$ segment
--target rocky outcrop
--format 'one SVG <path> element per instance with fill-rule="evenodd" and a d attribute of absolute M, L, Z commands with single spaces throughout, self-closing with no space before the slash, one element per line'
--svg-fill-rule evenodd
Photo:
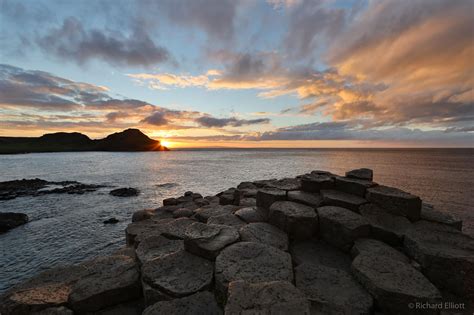
<path fill-rule="evenodd" d="M 209 315 L 222 315 L 223 313 L 219 307 L 212 293 L 206 291 L 193 294 L 193 295 L 168 301 L 163 301 L 155 303 L 144 310 L 143 315 L 182 315 L 186 314 Z"/>
<path fill-rule="evenodd" d="M 4 212 L 0 212 L 0 234 L 27 223 L 29 219 L 27 215 L 22 213 Z"/>
<path fill-rule="evenodd" d="M 323 204 L 328 206 L 332 206 L 343 207 L 347 209 L 351 210 L 355 212 L 358 212 L 359 207 L 368 202 L 364 198 L 344 192 L 336 190 L 321 190 L 321 195 L 323 199 Z"/>
<path fill-rule="evenodd" d="M 139 194 L 139 190 L 134 188 L 128 187 L 124 188 L 120 188 L 110 191 L 110 195 L 120 197 L 129 197 L 136 196 Z"/>
<path fill-rule="evenodd" d="M 288 251 L 288 235 L 284 232 L 276 227 L 270 224 L 262 222 L 257 222 L 255 223 L 251 223 L 246 225 L 239 230 L 241 241 L 261 243 L 268 245 L 273 246 L 281 250 Z"/>
<path fill-rule="evenodd" d="M 420 198 L 396 188 L 379 185 L 375 187 L 369 188 L 366 195 L 367 200 L 376 204 L 382 208 L 396 215 L 405 216 L 411 220 L 415 221 L 420 219 L 421 207 L 422 202 Z"/>
<path fill-rule="evenodd" d="M 317 215 L 314 209 L 305 205 L 288 201 L 280 201 L 272 204 L 270 208 L 269 217 L 269 222 L 288 233 L 289 237 L 295 239 L 307 239 L 317 232 L 318 224 L 318 220 Z"/>
<path fill-rule="evenodd" d="M 373 172 L 371 169 L 365 168 L 359 168 L 361 169 L 356 169 L 346 172 L 346 177 L 364 180 L 372 181 L 373 179 Z"/>

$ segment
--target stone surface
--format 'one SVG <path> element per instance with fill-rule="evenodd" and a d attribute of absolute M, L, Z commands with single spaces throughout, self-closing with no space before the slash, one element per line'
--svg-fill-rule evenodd
<path fill-rule="evenodd" d="M 155 235 L 149 237 L 145 239 L 140 243 L 136 249 L 136 255 L 139 262 L 143 264 L 150 260 L 161 257 L 165 255 L 184 250 L 184 242 L 181 240 L 172 240 L 160 235 Z"/>
<path fill-rule="evenodd" d="M 272 181 L 267 184 L 267 187 L 274 188 L 286 191 L 291 191 L 300 190 L 301 188 L 301 183 L 300 179 L 294 178 L 285 178 L 281 179 Z"/>
<path fill-rule="evenodd" d="M 288 201 L 279 201 L 272 204 L 269 213 L 269 222 L 284 231 L 288 233 L 289 237 L 293 239 L 307 239 L 317 232 L 318 222 L 317 215 L 314 208 L 301 204 Z"/>
<path fill-rule="evenodd" d="M 264 211 L 260 210 L 256 207 L 248 207 L 240 209 L 234 213 L 237 216 L 244 221 L 248 223 L 261 222 L 266 221 L 266 217 L 265 216 Z"/>
<path fill-rule="evenodd" d="M 163 224 L 161 228 L 163 231 L 162 233 L 165 237 L 173 239 L 184 239 L 186 230 L 189 226 L 196 222 L 195 220 L 188 218 L 182 217 L 184 218 L 180 218 L 172 220 L 165 224 Z"/>
<path fill-rule="evenodd" d="M 463 234 L 456 229 L 452 227 L 440 224 L 420 221 L 411 229 L 407 233 L 404 239 L 404 248 L 408 255 L 420 263 L 424 274 L 434 283 L 440 288 L 444 288 L 458 295 L 466 297 L 474 301 L 474 239 L 467 235 Z"/>
<path fill-rule="evenodd" d="M 176 205 L 178 204 L 178 202 L 176 198 L 167 198 L 163 200 L 163 206 L 167 206 Z"/>
<path fill-rule="evenodd" d="M 124 303 L 123 303 L 106 308 L 96 312 L 90 313 L 86 313 L 89 315 L 89 314 L 98 315 L 141 315 L 144 309 L 142 299 L 139 299 L 131 301 Z"/>
<path fill-rule="evenodd" d="M 288 194 L 288 200 L 291 201 L 307 205 L 313 207 L 318 207 L 320 206 L 322 202 L 322 198 L 320 194 L 318 193 L 311 193 L 303 191 L 289 191 Z"/>
<path fill-rule="evenodd" d="M 226 298 L 228 285 L 231 281 L 242 280 L 256 282 L 278 281 L 279 280 L 293 282 L 293 273 L 291 259 L 289 254 L 273 247 L 259 243 L 249 242 L 238 242 L 224 249 L 216 258 L 215 271 L 215 279 L 216 293 L 222 298 Z"/>
<path fill-rule="evenodd" d="M 290 252 L 295 265 L 299 265 L 303 263 L 308 263 L 330 267 L 349 271 L 352 260 L 348 254 L 321 240 L 311 240 L 293 242 L 290 247 Z"/>
<path fill-rule="evenodd" d="M 224 225 L 206 224 L 199 222 L 195 222 L 186 229 L 184 243 L 185 249 L 189 252 L 202 257 L 212 260 L 214 260 L 222 249 L 231 244 L 239 240 L 239 234 L 237 229 L 233 227 Z"/>
<path fill-rule="evenodd" d="M 137 189 L 129 187 L 125 188 L 120 188 L 110 191 L 110 195 L 114 196 L 123 197 L 129 197 L 136 196 L 140 193 L 138 189 Z"/>
<path fill-rule="evenodd" d="M 133 259 L 126 256 L 110 256 L 106 257 L 101 257 L 90 262 L 85 263 L 86 268 L 94 271 L 90 274 L 81 278 L 72 285 L 68 300 L 69 304 L 74 311 L 78 313 L 97 311 L 106 307 L 138 298 L 141 294 L 139 271 Z"/>
<path fill-rule="evenodd" d="M 225 225 L 234 227 L 238 229 L 246 224 L 246 222 L 242 220 L 237 216 L 234 214 L 222 214 L 224 215 L 213 216 L 208 219 L 207 223 L 210 224 Z"/>
<path fill-rule="evenodd" d="M 274 202 L 286 200 L 286 193 L 284 190 L 274 189 L 262 189 L 257 191 L 257 195 L 256 199 L 257 203 L 257 206 L 262 208 L 265 209 L 269 209 L 270 207 Z"/>
<path fill-rule="evenodd" d="M 160 226 L 156 221 L 152 220 L 144 220 L 142 221 L 134 222 L 128 225 L 125 231 L 126 237 L 126 241 L 127 245 L 132 246 L 138 246 L 138 244 L 135 244 L 135 239 L 140 235 L 146 233 L 146 234 L 157 233 L 161 233 Z"/>
<path fill-rule="evenodd" d="M 239 193 L 234 187 L 223 192 L 219 195 L 219 204 L 222 205 L 229 205 L 238 204 L 239 202 Z"/>
<path fill-rule="evenodd" d="M 276 281 L 253 283 L 242 281 L 234 281 L 229 284 L 229 294 L 225 310 L 225 315 L 258 314 L 287 314 L 310 315 L 310 305 L 303 293 L 292 284 L 286 281 Z"/>
<path fill-rule="evenodd" d="M 199 208 L 194 211 L 196 219 L 202 222 L 206 223 L 209 218 L 213 216 L 216 216 L 224 214 L 232 214 L 239 208 L 238 206 L 230 205 L 209 205 Z"/>
<path fill-rule="evenodd" d="M 420 218 L 421 208 L 421 199 L 418 197 L 403 191 L 399 189 L 380 185 L 381 186 L 372 187 L 367 190 L 366 199 L 371 202 L 372 202 L 394 214 L 407 217 L 414 222 Z"/>
<path fill-rule="evenodd" d="M 146 262 L 142 267 L 142 281 L 163 293 L 164 296 L 175 297 L 183 297 L 209 288 L 212 282 L 214 267 L 213 263 L 203 258 L 191 254 L 185 251 L 180 251 Z"/>
<path fill-rule="evenodd" d="M 323 199 L 323 204 L 329 206 L 333 206 L 342 207 L 351 210 L 355 212 L 359 212 L 359 207 L 367 202 L 367 200 L 361 197 L 343 192 L 335 190 L 321 190 L 321 195 Z"/>
<path fill-rule="evenodd" d="M 320 190 L 327 189 L 332 189 L 334 186 L 334 181 L 332 177 L 328 175 L 325 174 L 321 175 L 316 173 L 308 174 L 302 176 L 301 179 L 301 186 L 303 191 L 310 192 L 319 192 Z"/>
<path fill-rule="evenodd" d="M 72 310 L 63 306 L 59 307 L 55 307 L 49 308 L 36 312 L 30 313 L 33 315 L 72 315 L 74 314 Z"/>
<path fill-rule="evenodd" d="M 423 220 L 429 221 L 431 222 L 445 224 L 453 227 L 462 232 L 462 220 L 456 218 L 450 214 L 445 211 L 437 210 L 432 204 L 422 203 L 422 206 L 420 218 Z"/>
<path fill-rule="evenodd" d="M 244 197 L 246 198 L 241 198 L 239 202 L 239 206 L 249 207 L 256 206 L 256 198 Z"/>
<path fill-rule="evenodd" d="M 208 291 L 196 293 L 190 296 L 172 300 L 170 301 L 164 301 L 158 302 L 144 310 L 143 315 L 219 315 L 223 314 L 222 310 L 218 306 L 213 294 Z"/>
<path fill-rule="evenodd" d="M 366 239 L 362 238 L 355 241 L 353 246 L 351 250 L 351 253 L 354 258 L 360 255 L 365 255 L 381 257 L 385 257 L 389 258 L 393 260 L 397 260 L 406 263 L 410 263 L 410 259 L 399 251 L 388 245 L 380 241 L 372 239 Z"/>
<path fill-rule="evenodd" d="M 335 179 L 335 189 L 351 194 L 356 195 L 360 197 L 365 197 L 366 191 L 369 188 L 376 186 L 377 184 L 369 180 L 364 180 L 355 178 L 336 176 Z"/>
<path fill-rule="evenodd" d="M 365 218 L 356 213 L 344 208 L 332 206 L 325 206 L 317 209 L 319 217 L 320 227 L 320 235 L 325 241 L 339 248 L 344 251 L 349 251 L 356 239 L 366 237 L 370 234 L 370 226 Z"/>
<path fill-rule="evenodd" d="M 137 222 L 145 220 L 150 219 L 155 215 L 155 210 L 153 209 L 142 209 L 144 210 L 140 210 L 133 213 L 132 218 L 132 222 Z"/>
<path fill-rule="evenodd" d="M 373 306 L 373 300 L 369 293 L 353 278 L 349 272 L 341 269 L 333 268 L 319 264 L 303 263 L 295 268 L 295 279 L 296 287 L 302 291 L 311 303 L 312 314 L 370 314 Z"/>
<path fill-rule="evenodd" d="M 239 230 L 240 237 L 242 241 L 260 243 L 268 245 L 273 246 L 281 250 L 288 251 L 288 237 L 286 233 L 274 226 L 270 224 L 262 222 L 257 223 L 251 223 L 246 225 Z"/>
<path fill-rule="evenodd" d="M 361 206 L 359 209 L 360 214 L 368 221 L 371 227 L 371 237 L 382 241 L 394 246 L 398 246 L 402 245 L 404 236 L 406 232 L 412 225 L 410 221 L 405 217 L 400 216 L 389 213 L 372 203 L 368 203 Z"/>
<path fill-rule="evenodd" d="M 173 211 L 172 215 L 174 219 L 175 218 L 190 217 L 194 214 L 194 211 L 190 209 L 186 208 L 178 208 L 177 210 Z"/>
<path fill-rule="evenodd" d="M 372 181 L 373 179 L 373 172 L 371 169 L 365 168 L 359 168 L 361 169 L 356 169 L 349 171 L 345 173 L 346 177 L 354 178 L 359 179 Z"/>
<path fill-rule="evenodd" d="M 352 264 L 352 271 L 356 279 L 370 292 L 384 312 L 391 314 L 418 314 L 420 310 L 415 308 L 410 308 L 411 303 L 435 303 L 440 301 L 441 295 L 437 288 L 424 277 L 422 273 L 418 271 L 409 264 L 396 260 L 381 256 L 363 255 L 358 255 L 354 260 Z"/>
<path fill-rule="evenodd" d="M 0 212 L 0 233 L 2 233 L 6 232 L 11 229 L 15 228 L 21 225 L 26 224 L 29 220 L 29 219 L 27 215 L 22 213 L 6 212 Z"/>

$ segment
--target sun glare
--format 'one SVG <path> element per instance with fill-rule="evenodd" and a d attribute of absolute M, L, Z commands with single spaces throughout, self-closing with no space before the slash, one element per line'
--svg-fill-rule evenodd
<path fill-rule="evenodd" d="M 168 141 L 161 141 L 161 145 L 169 148 L 172 146 L 172 142 Z"/>

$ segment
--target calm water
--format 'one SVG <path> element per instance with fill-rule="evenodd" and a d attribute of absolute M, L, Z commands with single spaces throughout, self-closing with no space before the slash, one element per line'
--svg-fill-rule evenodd
<path fill-rule="evenodd" d="M 137 153 L 106 153 L 102 152 L 37 154 L 0 156 L 0 181 L 36 177 L 52 181 L 74 180 L 86 183 L 138 187 L 143 193 L 137 198 L 119 198 L 108 195 L 110 188 L 101 189 L 93 193 L 81 195 L 48 195 L 37 197 L 29 197 L 0 202 L 0 211 L 22 212 L 29 215 L 31 222 L 0 236 L 0 292 L 20 281 L 50 267 L 84 260 L 102 254 L 110 253 L 124 244 L 124 230 L 135 210 L 159 206 L 163 198 L 179 195 L 190 189 L 208 196 L 244 181 L 271 178 L 292 177 L 316 169 L 322 169 L 342 174 L 347 170 L 362 167 L 373 168 L 377 182 L 398 187 L 419 195 L 427 201 L 464 219 L 464 231 L 474 235 L 474 202 L 473 198 L 474 176 L 474 150 L 238 150 L 234 151 L 184 151 Z M 115 225 L 103 225 L 102 220 L 115 216 L 121 222 Z M 171 183 L 178 185 L 162 185 Z"/>

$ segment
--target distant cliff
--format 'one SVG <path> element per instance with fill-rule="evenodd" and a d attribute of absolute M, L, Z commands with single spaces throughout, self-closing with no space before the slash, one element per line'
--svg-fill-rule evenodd
<path fill-rule="evenodd" d="M 137 129 L 128 129 L 120 132 L 112 134 L 102 139 L 94 140 L 83 134 L 75 132 L 71 133 L 61 132 L 44 135 L 40 137 L 0 137 L 0 154 L 26 153 L 39 152 L 68 152 L 91 151 L 169 151 L 167 147 L 161 145 L 159 141 L 150 138 Z"/>

